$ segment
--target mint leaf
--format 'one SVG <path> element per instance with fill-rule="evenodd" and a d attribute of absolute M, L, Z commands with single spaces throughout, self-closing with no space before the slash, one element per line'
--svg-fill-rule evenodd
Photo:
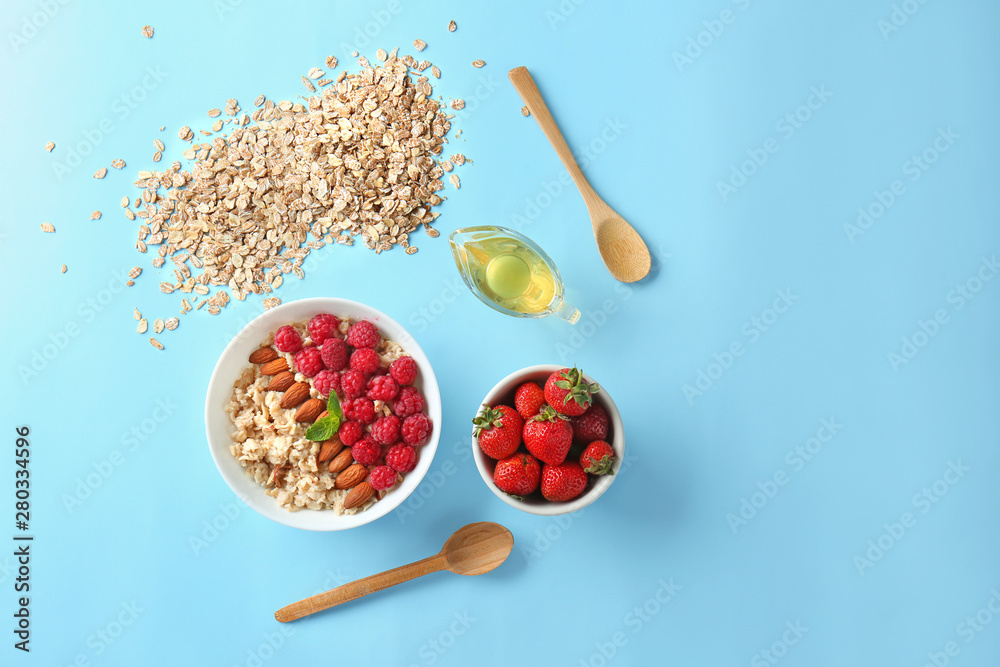
<path fill-rule="evenodd" d="M 338 432 L 340 418 L 333 414 L 329 414 L 316 422 L 308 428 L 305 435 L 307 439 L 322 442 L 330 439 Z"/>
<path fill-rule="evenodd" d="M 330 416 L 335 416 L 337 419 L 339 429 L 339 421 L 343 416 L 341 405 L 335 391 L 331 391 L 328 401 L 327 410 Z"/>

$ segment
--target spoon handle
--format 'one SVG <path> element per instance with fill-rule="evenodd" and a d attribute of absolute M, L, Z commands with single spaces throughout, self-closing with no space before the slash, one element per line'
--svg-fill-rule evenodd
<path fill-rule="evenodd" d="M 420 576 L 445 569 L 447 565 L 447 559 L 439 553 L 422 560 L 348 583 L 333 589 L 293 603 L 275 612 L 275 618 L 281 622 L 289 622 L 384 589 Z"/>
<path fill-rule="evenodd" d="M 603 203 L 584 176 L 534 81 L 526 67 L 520 66 L 509 71 L 508 75 L 514 87 L 539 125 L 573 180 L 583 197 L 589 210 L 593 204 Z"/>

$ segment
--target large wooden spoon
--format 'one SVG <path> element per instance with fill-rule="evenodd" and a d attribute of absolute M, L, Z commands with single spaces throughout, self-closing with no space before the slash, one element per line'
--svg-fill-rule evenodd
<path fill-rule="evenodd" d="M 591 218 L 594 233 L 601 256 L 610 273 L 618 280 L 624 282 L 635 282 L 646 276 L 650 272 L 651 262 L 649 250 L 635 229 L 599 197 L 584 176 L 526 67 L 521 66 L 509 71 L 509 78 L 555 150 L 582 195 Z"/>
<path fill-rule="evenodd" d="M 479 522 L 466 525 L 458 530 L 448 539 L 439 553 L 419 561 L 346 584 L 331 590 L 296 602 L 275 612 L 275 618 L 281 622 L 289 622 L 429 573 L 447 569 L 453 573 L 465 575 L 477 575 L 492 571 L 506 560 L 513 548 L 513 537 L 508 529 L 498 524 L 489 522 Z"/>

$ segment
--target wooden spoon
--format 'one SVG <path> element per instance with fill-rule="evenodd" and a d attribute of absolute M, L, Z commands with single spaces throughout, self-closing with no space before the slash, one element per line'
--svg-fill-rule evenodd
<path fill-rule="evenodd" d="M 361 597 L 426 574 L 446 569 L 456 574 L 477 575 L 492 571 L 506 560 L 513 548 L 513 537 L 508 529 L 498 524 L 489 522 L 479 522 L 466 525 L 458 530 L 448 539 L 439 553 L 419 561 L 346 584 L 326 592 L 298 601 L 275 612 L 275 618 L 281 622 L 288 622 Z"/>
<path fill-rule="evenodd" d="M 650 272 L 651 262 L 649 250 L 635 229 L 599 197 L 584 176 L 526 67 L 521 66 L 509 71 L 509 78 L 548 139 L 581 193 L 590 215 L 595 237 L 600 253 L 609 272 L 618 280 L 624 282 L 635 282 L 646 276 Z"/>

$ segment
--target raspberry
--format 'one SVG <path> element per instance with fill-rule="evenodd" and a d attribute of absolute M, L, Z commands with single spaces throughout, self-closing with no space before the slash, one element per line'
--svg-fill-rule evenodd
<path fill-rule="evenodd" d="M 385 445 L 391 445 L 395 443 L 399 440 L 401 421 L 396 415 L 389 415 L 376 420 L 372 426 L 371 431 L 371 436 L 379 443 Z"/>
<path fill-rule="evenodd" d="M 414 359 L 408 356 L 403 356 L 392 362 L 389 368 L 389 371 L 395 381 L 400 385 L 407 385 L 412 384 L 417 375 L 417 365 Z"/>
<path fill-rule="evenodd" d="M 307 327 L 311 340 L 314 345 L 321 345 L 324 341 L 333 336 L 338 327 L 340 322 L 338 318 L 330 314 L 318 314 L 309 321 Z"/>
<path fill-rule="evenodd" d="M 338 389 L 340 381 L 340 375 L 334 371 L 328 370 L 322 370 L 314 377 L 313 384 L 317 391 L 325 398 L 329 396 L 330 392 Z"/>
<path fill-rule="evenodd" d="M 351 449 L 352 455 L 356 462 L 366 466 L 371 466 L 376 465 L 381 461 L 382 457 L 381 445 L 376 442 L 369 436 L 366 436 L 353 445 Z"/>
<path fill-rule="evenodd" d="M 373 402 L 369 399 L 361 397 L 352 400 L 343 406 L 344 415 L 351 420 L 357 421 L 363 424 L 370 424 L 375 421 L 375 411 Z"/>
<path fill-rule="evenodd" d="M 392 468 L 386 465 L 375 467 L 371 472 L 369 478 L 369 482 L 373 489 L 380 491 L 387 490 L 396 484 L 398 476 L 397 472 Z"/>
<path fill-rule="evenodd" d="M 393 412 L 402 419 L 410 416 L 423 410 L 424 406 L 424 399 L 418 390 L 411 386 L 403 386 L 392 406 Z"/>
<path fill-rule="evenodd" d="M 352 447 L 355 443 L 359 441 L 363 433 L 363 427 L 358 421 L 345 421 L 340 424 L 338 432 L 338 438 L 346 447 Z"/>
<path fill-rule="evenodd" d="M 546 404 L 543 390 L 536 382 L 526 382 L 518 387 L 515 394 L 515 408 L 524 420 L 527 420 L 540 412 L 542 406 Z"/>
<path fill-rule="evenodd" d="M 302 346 L 302 340 L 300 335 L 291 325 L 286 325 L 279 328 L 275 334 L 274 339 L 274 345 L 280 351 L 290 353 L 294 353 L 300 350 Z"/>
<path fill-rule="evenodd" d="M 424 443 L 430 434 L 432 427 L 430 419 L 423 413 L 417 413 L 405 418 L 401 428 L 401 434 L 405 443 L 412 445 L 419 445 Z"/>
<path fill-rule="evenodd" d="M 341 389 L 346 399 L 353 399 L 359 397 L 365 392 L 366 386 L 364 375 L 360 371 L 352 370 L 348 370 L 343 373 L 341 377 Z"/>
<path fill-rule="evenodd" d="M 381 339 L 380 335 L 376 327 L 372 323 L 362 320 L 351 325 L 348 331 L 347 338 L 347 343 L 356 348 L 373 348 L 377 346 Z"/>
<path fill-rule="evenodd" d="M 335 371 L 340 371 L 347 367 L 348 363 L 348 350 L 347 345 L 342 339 L 330 337 L 324 340 L 321 349 L 321 357 L 324 364 L 328 369 Z"/>
<path fill-rule="evenodd" d="M 368 381 L 368 385 L 367 397 L 376 400 L 387 402 L 395 398 L 399 392 L 399 387 L 394 379 L 389 375 L 382 375 L 374 377 Z"/>
<path fill-rule="evenodd" d="M 323 364 L 319 348 L 315 346 L 310 345 L 303 348 L 295 354 L 293 358 L 295 369 L 307 377 L 313 377 L 323 369 Z"/>
<path fill-rule="evenodd" d="M 379 367 L 379 354 L 372 349 L 368 348 L 359 348 L 352 353 L 350 359 L 350 368 L 369 375 L 375 372 Z"/>
<path fill-rule="evenodd" d="M 400 473 L 406 473 L 412 471 L 415 467 L 417 460 L 417 454 L 415 448 L 411 446 L 403 444 L 398 444 L 389 448 L 385 456 L 386 463 L 392 468 Z"/>

